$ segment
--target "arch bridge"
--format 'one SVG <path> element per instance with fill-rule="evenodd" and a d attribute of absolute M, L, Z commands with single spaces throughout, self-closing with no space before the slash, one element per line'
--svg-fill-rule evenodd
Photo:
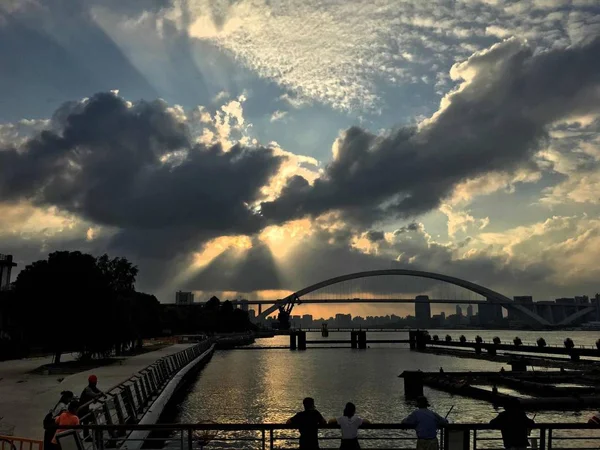
<path fill-rule="evenodd" d="M 264 320 L 273 313 L 278 312 L 280 318 L 287 319 L 296 305 L 322 303 L 320 304 L 335 303 L 414 303 L 416 299 L 395 299 L 391 298 L 373 299 L 350 298 L 346 299 L 302 299 L 302 297 L 320 289 L 350 280 L 365 278 L 392 276 L 407 276 L 440 281 L 466 289 L 485 298 L 485 300 L 444 300 L 430 299 L 429 303 L 458 304 L 499 305 L 509 310 L 513 310 L 534 324 L 545 327 L 556 326 L 546 319 L 530 309 L 498 292 L 475 283 L 463 279 L 437 273 L 406 269 L 386 269 L 352 273 L 328 279 L 299 290 L 282 299 L 276 300 L 232 300 L 233 305 L 259 305 L 258 320 Z M 595 307 L 591 307 L 563 319 L 558 325 L 567 325 Z M 261 307 L 271 305 L 265 309 Z"/>
<path fill-rule="evenodd" d="M 430 303 L 494 304 L 517 311 L 535 323 L 542 326 L 553 326 L 549 321 L 522 305 L 517 303 L 500 293 L 475 283 L 462 279 L 437 273 L 406 269 L 388 269 L 353 273 L 328 279 L 304 288 L 282 299 L 274 301 L 247 301 L 247 304 L 269 304 L 273 305 L 260 312 L 258 319 L 263 320 L 271 314 L 278 311 L 280 315 L 289 317 L 295 305 L 306 303 L 403 303 L 412 302 L 416 300 L 388 299 L 376 299 L 318 300 L 309 300 L 303 301 L 302 297 L 317 290 L 346 281 L 364 278 L 390 276 L 409 276 L 436 280 L 458 286 L 485 297 L 485 300 L 462 300 L 458 301 L 444 300 L 430 300 Z"/>

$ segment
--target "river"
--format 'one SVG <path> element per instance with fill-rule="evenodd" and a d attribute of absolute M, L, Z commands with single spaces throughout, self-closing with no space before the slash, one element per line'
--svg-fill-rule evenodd
<path fill-rule="evenodd" d="M 503 366 L 499 363 L 471 359 L 412 352 L 405 345 L 391 344 L 372 344 L 368 350 L 355 350 L 348 348 L 309 348 L 303 352 L 283 349 L 242 349 L 216 352 L 212 359 L 202 371 L 180 408 L 178 422 L 211 421 L 225 423 L 247 422 L 254 423 L 266 422 L 282 423 L 302 407 L 302 399 L 307 396 L 315 398 L 317 407 L 327 418 L 341 415 L 345 403 L 351 401 L 357 404 L 357 414 L 378 422 L 398 422 L 415 407 L 404 399 L 403 379 L 397 377 L 405 370 L 437 371 L 441 366 L 446 371 L 484 370 L 497 371 Z M 454 405 L 450 418 L 454 422 L 487 422 L 498 413 L 486 402 L 455 396 L 425 387 L 425 394 L 429 399 L 433 408 L 443 415 Z M 497 335 L 504 342 L 510 342 L 517 335 L 525 342 L 535 342 L 540 332 L 461 330 L 431 330 L 430 334 L 452 335 L 455 340 L 463 333 L 469 340 L 480 334 L 486 342 Z M 544 332 L 543 336 L 549 344 L 561 344 L 566 336 L 572 337 L 576 345 L 593 345 L 600 334 L 596 332 Z M 577 412 L 545 411 L 537 413 L 536 422 L 586 422 L 593 410 Z M 289 336 L 277 336 L 273 338 L 257 340 L 255 347 L 273 347 L 289 345 Z M 374 332 L 367 335 L 369 339 L 407 339 L 407 332 Z M 332 332 L 329 339 L 349 339 L 349 333 Z M 319 333 L 309 333 L 307 339 L 322 339 Z"/>

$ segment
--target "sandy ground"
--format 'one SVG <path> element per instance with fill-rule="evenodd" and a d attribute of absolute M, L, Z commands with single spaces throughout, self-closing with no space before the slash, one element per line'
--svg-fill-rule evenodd
<path fill-rule="evenodd" d="M 43 439 L 42 421 L 47 412 L 57 404 L 62 390 L 72 390 L 78 397 L 87 384 L 88 375 L 95 374 L 99 378 L 98 386 L 101 390 L 105 391 L 120 383 L 160 358 L 183 350 L 191 346 L 190 344 L 177 344 L 154 351 L 123 359 L 122 364 L 118 363 L 89 370 L 71 375 L 41 375 L 28 373 L 44 364 L 51 364 L 52 357 L 35 358 L 13 361 L 0 362 L 0 417 L 4 417 L 0 424 L 5 423 L 16 426 L 13 435 L 33 439 Z M 74 358 L 69 355 L 63 355 L 62 362 Z M 58 381 L 61 377 L 65 377 L 63 381 Z"/>

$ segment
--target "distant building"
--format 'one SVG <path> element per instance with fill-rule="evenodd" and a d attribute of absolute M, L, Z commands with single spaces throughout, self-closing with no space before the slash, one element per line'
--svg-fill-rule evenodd
<path fill-rule="evenodd" d="M 467 317 L 469 318 L 473 317 L 473 307 L 470 303 L 467 307 Z"/>
<path fill-rule="evenodd" d="M 305 328 L 312 328 L 313 326 L 313 316 L 309 314 L 304 314 L 302 317 L 302 327 Z"/>
<path fill-rule="evenodd" d="M 13 266 L 14 268 L 17 264 L 13 262 L 13 255 L 8 255 L 0 254 L 0 290 L 7 289 L 10 287 L 11 279 L 11 272 Z"/>
<path fill-rule="evenodd" d="M 295 328 L 302 328 L 302 319 L 300 315 L 293 315 L 291 316 L 290 317 L 290 324 Z"/>
<path fill-rule="evenodd" d="M 351 314 L 336 314 L 334 322 L 337 327 L 351 327 L 352 325 L 352 318 Z"/>
<path fill-rule="evenodd" d="M 247 312 L 249 311 L 248 301 L 247 299 L 243 299 L 238 302 L 238 304 L 240 309 Z"/>
<path fill-rule="evenodd" d="M 194 296 L 193 292 L 176 291 L 176 296 L 176 302 L 175 300 L 176 305 L 189 305 L 193 304 L 194 300 Z"/>
<path fill-rule="evenodd" d="M 428 295 L 420 295 L 415 297 L 415 315 L 417 326 L 423 328 L 427 328 L 431 326 L 431 307 Z"/>
<path fill-rule="evenodd" d="M 479 304 L 478 309 L 479 324 L 482 326 L 497 324 L 501 322 L 503 318 L 502 306 L 488 301 L 485 303 Z"/>
<path fill-rule="evenodd" d="M 256 311 L 253 309 L 249 309 L 248 312 L 248 316 L 251 321 L 255 321 L 256 319 Z"/>
<path fill-rule="evenodd" d="M 456 305 L 456 315 L 460 317 L 464 316 L 463 315 L 462 311 L 462 307 L 460 305 Z"/>

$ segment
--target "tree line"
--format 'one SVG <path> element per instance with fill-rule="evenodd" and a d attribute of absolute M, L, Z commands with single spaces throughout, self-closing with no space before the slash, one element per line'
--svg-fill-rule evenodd
<path fill-rule="evenodd" d="M 77 251 L 59 251 L 49 254 L 47 259 L 34 262 L 23 269 L 9 290 L 0 292 L 0 359 L 22 358 L 36 352 L 53 353 L 57 364 L 64 352 L 77 352 L 82 359 L 105 357 L 141 347 L 143 339 L 158 337 L 168 334 L 190 334 L 202 332 L 224 332 L 248 330 L 253 327 L 245 311 L 235 310 L 230 302 L 221 302 L 215 296 L 203 307 L 184 308 L 160 304 L 155 296 L 136 291 L 135 286 L 138 268 L 125 258 L 105 255 L 97 257 Z"/>

